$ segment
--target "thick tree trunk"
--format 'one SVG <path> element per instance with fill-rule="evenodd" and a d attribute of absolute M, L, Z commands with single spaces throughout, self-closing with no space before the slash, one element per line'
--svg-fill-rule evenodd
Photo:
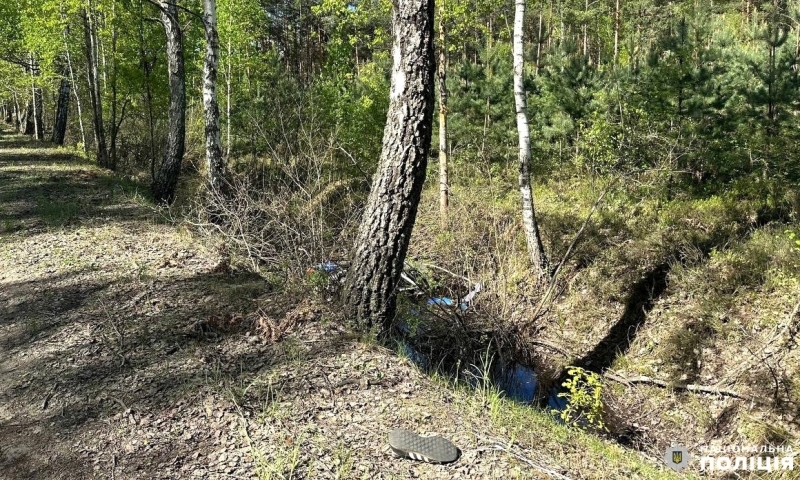
<path fill-rule="evenodd" d="M 216 0 L 204 0 L 204 22 L 206 42 L 206 51 L 203 74 L 203 97 L 205 121 L 205 137 L 207 168 L 209 186 L 213 191 L 218 191 L 224 186 L 225 178 L 225 166 L 223 162 L 220 132 L 220 115 L 217 97 L 217 74 L 219 59 L 219 40 L 217 28 Z"/>
<path fill-rule="evenodd" d="M 71 91 L 69 79 L 67 78 L 66 73 L 62 71 L 62 76 L 60 82 L 55 120 L 53 127 L 52 142 L 58 145 L 64 145 L 68 119 L 69 107 Z M 66 70 L 64 67 L 62 70 Z"/>
<path fill-rule="evenodd" d="M 161 19 L 165 29 L 166 39 L 167 61 L 169 76 L 170 102 L 168 120 L 168 131 L 166 147 L 164 158 L 160 166 L 156 171 L 152 186 L 154 197 L 157 202 L 168 205 L 174 201 L 185 145 L 185 81 L 182 36 L 178 15 L 177 5 L 171 1 L 160 1 Z"/>
<path fill-rule="evenodd" d="M 97 161 L 100 166 L 106 168 L 110 168 L 110 164 L 106 144 L 105 131 L 102 107 L 102 97 L 100 83 L 98 75 L 98 60 L 96 54 L 97 50 L 96 46 L 97 38 L 95 23 L 90 10 L 84 9 L 83 14 L 84 30 L 85 50 L 87 62 L 87 70 L 89 93 L 93 115 L 93 119 L 95 143 L 97 151 Z"/>
<path fill-rule="evenodd" d="M 439 30 L 439 52 L 437 70 L 437 79 L 439 95 L 439 140 L 438 144 L 439 152 L 439 191 L 440 217 L 442 225 L 446 224 L 448 214 L 449 198 L 448 159 L 447 140 L 447 136 L 448 94 L 446 82 L 447 76 L 446 72 L 447 66 L 447 47 L 446 26 L 444 21 L 441 17 L 443 13 L 440 13 Z"/>
<path fill-rule="evenodd" d="M 28 100 L 25 111 L 23 113 L 23 117 L 21 122 L 21 127 L 22 131 L 25 135 L 34 135 L 35 131 L 34 114 L 34 108 L 32 100 Z M 22 128 L 23 124 L 25 128 Z"/>
<path fill-rule="evenodd" d="M 359 329 L 382 334 L 388 329 L 396 311 L 396 294 L 416 215 L 424 181 L 431 139 L 434 102 L 433 78 L 434 74 L 433 30 L 434 10 L 433 0 L 397 0 L 393 5 L 393 67 L 391 77 L 390 102 L 384 134 L 379 169 L 374 180 L 352 255 L 352 264 L 348 272 L 344 293 L 346 310 L 352 320 Z"/>
<path fill-rule="evenodd" d="M 534 206 L 531 182 L 531 160 L 529 126 L 527 116 L 527 107 L 526 92 L 524 86 L 524 32 L 525 0 L 515 0 L 516 9 L 514 22 L 513 45 L 514 90 L 517 126 L 519 137 L 519 187 L 521 195 L 523 223 L 530 259 L 539 281 L 549 279 L 549 263 L 545 253 L 538 227 Z"/>

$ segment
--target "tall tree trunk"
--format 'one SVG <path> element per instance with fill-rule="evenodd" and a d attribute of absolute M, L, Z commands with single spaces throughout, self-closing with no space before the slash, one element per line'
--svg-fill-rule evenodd
<path fill-rule="evenodd" d="M 24 125 L 23 133 L 26 135 L 34 135 L 35 133 L 34 112 L 34 108 L 32 99 L 27 102 L 25 111 L 23 113 L 23 117 L 21 125 Z"/>
<path fill-rule="evenodd" d="M 16 91 L 13 93 L 14 99 L 14 116 L 15 114 L 14 123 L 17 133 L 20 133 L 22 128 L 22 118 L 20 114 L 20 109 L 19 100 Z"/>
<path fill-rule="evenodd" d="M 111 60 L 111 103 L 110 148 L 109 168 L 116 171 L 117 161 L 117 149 L 118 127 L 117 115 L 118 99 L 118 90 L 117 86 L 118 74 L 117 47 L 117 36 L 116 1 L 112 5 Z"/>
<path fill-rule="evenodd" d="M 226 87 L 226 151 L 225 155 L 228 160 L 230 158 L 232 145 L 231 132 L 231 90 L 232 60 L 233 62 L 232 55 L 231 40 L 229 37 L 227 47 L 227 64 Z"/>
<path fill-rule="evenodd" d="M 64 144 L 68 120 L 69 107 L 71 91 L 69 79 L 67 77 L 66 67 L 62 66 L 62 71 L 58 96 L 55 120 L 53 127 L 52 142 L 59 146 Z"/>
<path fill-rule="evenodd" d="M 169 75 L 170 102 L 168 120 L 168 131 L 166 147 L 164 158 L 153 179 L 152 188 L 155 200 L 160 203 L 168 205 L 174 201 L 177 183 L 180 173 L 185 146 L 185 81 L 182 37 L 182 33 L 179 21 L 177 5 L 171 1 L 159 1 L 161 12 L 161 20 L 165 29 L 166 39 L 167 62 Z"/>
<path fill-rule="evenodd" d="M 434 4 L 432 0 L 398 0 L 393 3 L 392 23 L 393 41 L 393 65 L 391 77 L 390 100 L 383 140 L 379 169 L 374 180 L 352 255 L 352 264 L 347 274 L 344 303 L 351 320 L 363 331 L 375 331 L 379 334 L 385 333 L 396 312 L 396 294 L 416 215 L 424 181 L 431 138 L 434 103 L 433 81 L 435 64 L 433 45 Z"/>
<path fill-rule="evenodd" d="M 527 116 L 527 107 L 526 92 L 524 86 L 524 32 L 525 0 L 515 0 L 516 9 L 514 23 L 513 46 L 514 90 L 516 113 L 516 119 L 519 138 L 519 187 L 521 195 L 523 223 L 530 259 L 539 281 L 549 279 L 549 263 L 542 243 L 534 208 L 533 195 L 531 183 L 531 160 L 529 126 Z"/>
<path fill-rule="evenodd" d="M 152 97 L 152 92 L 150 84 L 150 78 L 152 71 L 152 63 L 149 61 L 146 49 L 146 43 L 144 33 L 144 10 L 142 0 L 139 1 L 139 42 L 140 66 L 143 72 L 144 100 L 147 109 L 148 117 L 149 149 L 149 158 L 151 178 L 155 178 L 155 160 L 156 156 L 155 149 L 155 126 Z"/>
<path fill-rule="evenodd" d="M 540 7 L 538 21 L 537 46 L 536 55 L 535 70 L 538 75 L 539 71 L 541 66 L 542 37 L 543 29 L 543 12 L 542 7 Z"/>
<path fill-rule="evenodd" d="M 44 138 L 43 105 L 42 90 L 37 84 L 37 78 L 40 74 L 40 70 L 38 65 L 38 61 L 34 55 L 30 53 L 30 68 L 32 91 L 33 127 L 33 133 L 36 139 L 41 140 Z"/>
<path fill-rule="evenodd" d="M 444 12 L 444 3 L 440 6 L 439 29 L 439 50 L 437 70 L 437 78 L 439 97 L 439 136 L 438 140 L 439 156 L 439 193 L 440 215 L 441 224 L 446 225 L 449 203 L 448 153 L 447 146 L 447 136 L 448 94 L 446 82 L 447 80 L 447 45 L 446 26 L 443 18 Z"/>
<path fill-rule="evenodd" d="M 224 186 L 225 178 L 225 166 L 223 162 L 220 132 L 220 115 L 217 97 L 217 78 L 219 58 L 219 40 L 217 28 L 216 0 L 204 0 L 204 22 L 206 42 L 206 50 L 203 73 L 203 97 L 205 121 L 205 139 L 208 180 L 210 188 L 215 191 L 219 191 Z"/>
<path fill-rule="evenodd" d="M 613 65 L 615 68 L 618 62 L 619 52 L 619 37 L 621 25 L 621 0 L 616 0 L 615 3 L 614 30 L 614 36 Z"/>
<path fill-rule="evenodd" d="M 102 107 L 102 98 L 100 84 L 98 76 L 98 60 L 96 54 L 97 49 L 96 46 L 97 41 L 96 26 L 91 9 L 91 3 L 83 12 L 84 32 L 85 47 L 87 62 L 87 71 L 90 99 L 93 115 L 94 133 L 98 164 L 102 167 L 109 168 L 109 159 L 106 144 L 105 132 Z"/>
<path fill-rule="evenodd" d="M 82 107 L 78 90 L 78 86 L 72 65 L 68 42 L 67 43 L 68 29 L 65 29 L 63 36 L 64 38 L 65 58 L 73 92 L 75 99 L 78 119 L 84 153 L 88 153 L 88 149 L 82 115 Z"/>
<path fill-rule="evenodd" d="M 582 40 L 583 47 L 582 48 L 582 53 L 585 58 L 588 54 L 588 19 L 585 18 L 582 24 L 583 39 Z M 589 0 L 585 0 L 585 4 L 584 17 L 588 16 Z"/>

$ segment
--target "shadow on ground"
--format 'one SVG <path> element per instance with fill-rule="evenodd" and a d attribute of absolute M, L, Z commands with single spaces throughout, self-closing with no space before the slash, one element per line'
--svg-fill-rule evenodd
<path fill-rule="evenodd" d="M 103 170 L 96 168 L 74 153 L 64 149 L 18 148 L 25 145 L 30 146 L 30 142 L 0 130 L 0 234 L 21 231 L 36 231 L 49 227 L 71 227 L 88 220 L 109 222 L 140 221 L 149 218 L 158 218 L 154 209 L 149 208 L 148 192 L 145 186 L 131 181 L 122 180 Z"/>
<path fill-rule="evenodd" d="M 13 478 L 62 478 L 67 471 L 70 478 L 113 477 L 122 452 L 133 448 L 119 432 L 130 426 L 150 438 L 146 456 L 130 452 L 118 467 L 142 468 L 142 478 L 151 478 L 159 464 L 187 457 L 212 435 L 215 430 L 184 436 L 186 409 L 197 409 L 197 399 L 238 394 L 264 370 L 337 355 L 345 343 L 337 334 L 312 344 L 282 341 L 272 332 L 271 339 L 259 334 L 257 322 L 260 314 L 268 311 L 271 318 L 283 318 L 297 306 L 294 300 L 258 276 L 234 274 L 218 267 L 219 259 L 188 246 L 173 254 L 181 241 L 175 230 L 162 225 L 162 234 L 176 237 L 142 246 L 152 213 L 126 195 L 130 186 L 64 152 L 29 148 L 32 142 L 3 133 L 0 139 L 0 243 L 10 249 L 34 248 L 35 252 L 17 252 L 0 260 L 0 472 Z M 98 265 L 70 264 L 53 251 L 79 249 L 72 227 L 87 224 L 100 228 L 114 224 L 125 242 L 105 245 Z M 132 264 L 149 266 L 138 274 L 116 269 L 118 255 L 130 257 Z M 267 301 L 267 310 L 258 310 L 258 299 Z M 87 252 L 75 251 L 78 259 Z"/>

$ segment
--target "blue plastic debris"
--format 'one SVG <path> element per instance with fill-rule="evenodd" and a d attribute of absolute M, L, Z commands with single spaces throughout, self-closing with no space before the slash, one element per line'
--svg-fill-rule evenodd
<path fill-rule="evenodd" d="M 433 306 L 452 307 L 457 303 L 452 298 L 446 297 L 435 297 L 429 299 L 427 303 L 428 306 Z M 468 306 L 467 304 L 462 302 L 463 303 L 459 303 L 459 307 L 462 312 L 467 310 Z"/>
<path fill-rule="evenodd" d="M 427 304 L 430 306 L 436 305 L 445 306 L 449 307 L 455 305 L 455 301 L 451 298 L 447 297 L 435 297 L 428 300 Z"/>
<path fill-rule="evenodd" d="M 331 261 L 326 261 L 326 262 L 318 264 L 313 267 L 314 270 L 323 271 L 330 273 L 335 272 L 341 268 L 336 264 Z"/>

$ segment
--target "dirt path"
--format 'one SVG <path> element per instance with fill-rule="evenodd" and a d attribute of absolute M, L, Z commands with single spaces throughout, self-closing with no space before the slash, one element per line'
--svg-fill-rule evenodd
<path fill-rule="evenodd" d="M 492 398 L 455 390 L 424 376 L 407 361 L 382 348 L 354 341 L 330 310 L 251 275 L 231 275 L 221 266 L 219 257 L 183 229 L 164 221 L 139 195 L 143 187 L 123 181 L 81 161 L 66 151 L 43 148 L 6 132 L 0 136 L 0 478 L 505 478 L 549 478 L 529 462 L 580 478 L 613 478 L 602 468 L 607 459 L 542 436 L 535 428 L 494 428 Z M 396 427 L 448 436 L 462 449 L 462 458 L 452 465 L 438 466 L 394 459 L 386 452 L 386 433 Z M 526 438 L 513 454 L 496 448 L 495 437 Z M 550 451 L 531 448 L 534 443 L 551 443 Z M 620 478 L 637 477 L 625 471 Z"/>

